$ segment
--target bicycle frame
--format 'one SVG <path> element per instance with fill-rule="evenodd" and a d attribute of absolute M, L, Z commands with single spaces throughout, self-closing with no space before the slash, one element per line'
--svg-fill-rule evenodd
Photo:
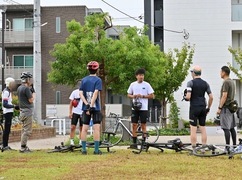
<path fill-rule="evenodd" d="M 132 138 L 132 133 L 125 125 L 122 121 L 122 120 L 126 120 L 127 119 L 122 119 L 117 117 L 116 120 L 116 125 L 115 123 L 116 128 L 115 126 L 115 132 L 114 132 L 115 134 L 117 130 L 119 125 L 121 125 L 121 127 L 125 130 L 127 131 L 125 132 L 129 132 L 128 133 Z"/>

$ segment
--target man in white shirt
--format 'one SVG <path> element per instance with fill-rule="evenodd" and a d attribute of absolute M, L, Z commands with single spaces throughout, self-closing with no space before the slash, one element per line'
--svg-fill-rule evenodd
<path fill-rule="evenodd" d="M 137 81 L 131 83 L 128 89 L 127 94 L 128 92 L 128 97 L 132 99 L 132 113 L 131 118 L 132 126 L 133 144 L 131 144 L 130 148 L 137 148 L 137 133 L 136 133 L 138 125 L 138 122 L 140 119 L 142 131 L 146 133 L 146 123 L 148 119 L 148 99 L 152 99 L 154 96 L 154 91 L 150 84 L 148 82 L 144 81 L 145 69 L 141 68 L 135 71 L 135 73 Z"/>
<path fill-rule="evenodd" d="M 79 92 L 79 88 L 81 80 L 79 80 L 78 83 L 78 89 L 74 90 L 71 94 L 69 98 L 70 99 L 69 110 L 69 117 L 71 120 L 71 126 L 70 141 L 70 145 L 74 146 L 74 140 L 76 128 L 76 126 L 79 120 L 79 127 L 80 125 L 79 132 L 79 145 L 81 145 L 81 133 L 83 124 L 82 119 L 82 112 L 83 114 L 82 107 L 82 103 L 83 103 L 81 99 L 80 98 Z"/>

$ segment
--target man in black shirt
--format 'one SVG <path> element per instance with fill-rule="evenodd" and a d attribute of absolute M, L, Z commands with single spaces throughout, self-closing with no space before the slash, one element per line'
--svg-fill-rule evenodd
<path fill-rule="evenodd" d="M 196 134 L 197 128 L 197 120 L 199 123 L 199 128 L 201 132 L 202 137 L 201 135 L 202 144 L 206 146 L 207 140 L 207 136 L 205 126 L 206 118 L 207 114 L 209 111 L 213 101 L 213 97 L 209 84 L 205 81 L 201 79 L 201 68 L 198 66 L 194 66 L 192 71 L 191 69 L 191 71 L 193 79 L 187 83 L 187 93 L 185 99 L 185 100 L 190 101 L 190 109 L 189 113 L 190 125 L 190 134 L 191 142 L 193 149 L 195 149 L 197 140 Z M 209 97 L 208 103 L 208 107 L 207 104 L 205 96 L 205 93 L 207 93 Z"/>

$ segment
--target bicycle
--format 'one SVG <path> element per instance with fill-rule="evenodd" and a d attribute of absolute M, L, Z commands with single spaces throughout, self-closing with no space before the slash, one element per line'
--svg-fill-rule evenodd
<path fill-rule="evenodd" d="M 231 159 L 235 156 L 233 155 L 242 154 L 242 139 L 239 139 L 239 144 L 237 145 L 214 145 L 212 144 L 199 147 L 195 149 L 194 155 L 200 157 L 213 157 L 217 156 L 226 155 Z M 242 155 L 241 158 L 242 160 Z"/>
<path fill-rule="evenodd" d="M 191 143 L 184 143 L 178 138 L 172 140 L 168 140 L 168 142 L 166 143 L 151 143 L 146 141 L 146 135 L 144 135 L 148 133 L 142 133 L 142 143 L 140 149 L 137 151 L 133 151 L 133 153 L 138 154 L 139 154 L 143 151 L 148 152 L 148 151 L 150 147 L 158 149 L 162 152 L 164 152 L 164 148 L 165 149 L 175 150 L 175 152 L 187 151 L 192 152 L 193 150 L 191 146 Z M 201 146 L 201 144 L 197 143 L 196 145 L 197 147 Z"/>
<path fill-rule="evenodd" d="M 115 122 L 114 125 L 109 126 L 103 133 L 102 140 L 103 142 L 107 142 L 108 143 L 112 146 L 114 146 L 118 144 L 123 140 L 124 140 L 124 131 L 126 131 L 128 133 L 129 137 L 129 141 L 133 140 L 132 139 L 132 133 L 130 130 L 123 122 L 125 120 L 127 121 L 127 119 L 122 119 L 116 114 L 111 112 L 109 116 L 115 118 Z M 159 131 L 156 125 L 151 122 L 146 122 L 146 129 L 149 135 L 146 139 L 147 142 L 154 143 L 158 140 L 159 136 Z M 141 145 L 142 139 L 140 135 L 142 131 L 141 130 L 141 124 L 139 121 L 137 130 L 138 134 L 137 144 Z"/>

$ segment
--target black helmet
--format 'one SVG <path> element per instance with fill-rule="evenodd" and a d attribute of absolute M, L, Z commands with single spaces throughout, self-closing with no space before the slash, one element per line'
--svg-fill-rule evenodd
<path fill-rule="evenodd" d="M 23 79 L 32 78 L 33 77 L 31 73 L 29 72 L 22 72 L 21 75 L 21 77 L 19 78 Z"/>
<path fill-rule="evenodd" d="M 140 99 L 135 99 L 132 104 L 133 109 L 137 111 L 141 109 L 142 105 L 142 103 L 138 100 Z"/>
<path fill-rule="evenodd" d="M 219 125 L 220 125 L 220 115 L 217 115 L 214 119 L 214 124 Z"/>

